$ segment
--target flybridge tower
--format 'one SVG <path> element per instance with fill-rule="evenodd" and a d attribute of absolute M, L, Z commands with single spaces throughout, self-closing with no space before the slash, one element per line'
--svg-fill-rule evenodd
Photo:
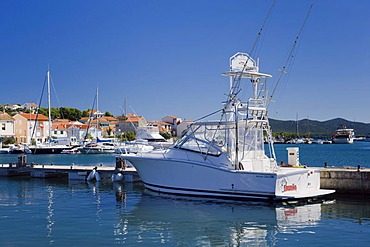
<path fill-rule="evenodd" d="M 237 150 L 234 157 L 230 157 L 234 162 L 235 166 L 242 160 L 246 158 L 253 159 L 257 159 L 264 156 L 264 146 L 263 146 L 265 135 L 268 139 L 270 155 L 275 160 L 275 155 L 272 141 L 271 130 L 269 124 L 267 113 L 267 101 L 268 99 L 265 84 L 267 78 L 273 77 L 268 74 L 260 73 L 258 63 L 250 56 L 246 53 L 238 52 L 230 58 L 230 70 L 222 75 L 230 76 L 230 88 L 228 100 L 225 106 L 226 120 L 235 124 L 235 132 L 228 132 L 230 142 L 228 146 L 232 149 Z M 242 102 L 238 94 L 240 93 L 242 85 L 241 84 L 242 79 L 250 79 L 253 88 L 252 95 L 247 102 Z"/>

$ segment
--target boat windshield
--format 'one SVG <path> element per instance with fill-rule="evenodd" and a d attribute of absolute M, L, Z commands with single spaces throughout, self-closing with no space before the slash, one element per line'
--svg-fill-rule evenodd
<path fill-rule="evenodd" d="M 187 132 L 181 140 L 175 144 L 175 147 L 178 148 L 187 150 L 197 152 L 208 155 L 219 156 L 223 152 L 227 150 L 227 136 L 228 128 L 229 124 L 225 123 L 213 122 L 203 122 L 201 123 L 193 123 L 189 128 Z"/>
<path fill-rule="evenodd" d="M 184 137 L 175 144 L 175 148 L 178 148 L 201 153 L 205 155 L 219 156 L 223 152 L 227 153 L 229 158 L 233 161 L 247 159 L 252 159 L 265 157 L 265 154 L 263 142 L 263 130 L 246 121 L 240 121 L 236 124 L 235 122 L 207 122 L 195 123 L 190 126 Z M 237 134 L 239 138 L 235 138 Z M 239 150 L 236 154 L 235 150 Z"/>

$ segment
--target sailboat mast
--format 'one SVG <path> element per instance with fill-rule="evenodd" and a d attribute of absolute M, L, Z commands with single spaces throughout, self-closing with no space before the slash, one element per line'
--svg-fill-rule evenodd
<path fill-rule="evenodd" d="M 96 95 L 96 140 L 98 140 L 98 125 L 99 127 L 98 116 L 99 111 L 98 108 L 98 88 L 97 86 Z"/>
<path fill-rule="evenodd" d="M 124 115 L 127 119 L 127 108 L 126 110 L 127 105 L 126 96 L 124 99 Z M 125 136 L 127 136 L 126 133 L 126 125 L 124 122 L 123 128 L 123 132 Z M 124 120 L 124 121 L 128 121 L 126 120 L 128 119 Z"/>
<path fill-rule="evenodd" d="M 50 69 L 48 68 L 47 74 L 47 78 L 48 94 L 48 111 L 49 127 L 49 142 L 50 144 L 51 136 L 51 131 L 52 127 L 51 122 L 51 108 L 50 91 Z"/>
<path fill-rule="evenodd" d="M 298 124 L 298 111 L 296 114 L 296 131 L 297 139 L 299 137 L 299 133 Z"/>

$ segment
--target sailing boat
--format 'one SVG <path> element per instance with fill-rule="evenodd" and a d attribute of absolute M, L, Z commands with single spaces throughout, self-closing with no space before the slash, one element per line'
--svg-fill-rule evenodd
<path fill-rule="evenodd" d="M 223 74 L 230 77 L 230 89 L 227 100 L 220 111 L 221 117 L 219 121 L 201 121 L 193 123 L 188 129 L 187 133 L 171 147 L 165 150 L 156 150 L 135 154 L 137 155 L 127 154 L 120 155 L 132 164 L 138 172 L 144 185 L 147 189 L 163 193 L 242 200 L 246 199 L 269 200 L 291 200 L 311 198 L 333 193 L 333 190 L 320 189 L 320 173 L 318 168 L 308 168 L 299 164 L 298 148 L 289 148 L 288 153 L 289 165 L 278 166 L 272 139 L 272 133 L 267 114 L 267 107 L 270 97 L 267 97 L 266 80 L 272 76 L 268 74 L 260 73 L 257 62 L 247 54 L 239 52 L 230 58 L 230 71 Z M 253 89 L 249 99 L 246 103 L 239 96 L 242 89 L 241 79 L 249 79 Z M 267 146 L 264 145 L 264 138 L 267 138 Z"/>
<path fill-rule="evenodd" d="M 87 143 L 83 146 L 77 149 L 82 153 L 85 154 L 111 154 L 116 152 L 116 145 L 110 140 L 103 140 L 99 139 L 98 135 L 99 121 L 98 100 L 98 89 L 97 87 L 96 94 L 94 101 L 94 105 L 96 99 L 96 116 L 95 137 L 95 141 Z M 92 114 L 90 114 L 90 119 L 92 118 Z"/>
<path fill-rule="evenodd" d="M 47 142 L 39 144 L 29 146 L 29 148 L 28 148 L 32 154 L 59 154 L 63 152 L 65 150 L 69 150 L 75 147 L 76 146 L 71 146 L 67 145 L 57 144 L 57 142 L 52 139 L 51 134 L 52 130 L 51 115 L 51 110 L 50 89 L 50 70 L 48 67 L 47 74 L 47 80 L 48 100 L 48 138 Z"/>

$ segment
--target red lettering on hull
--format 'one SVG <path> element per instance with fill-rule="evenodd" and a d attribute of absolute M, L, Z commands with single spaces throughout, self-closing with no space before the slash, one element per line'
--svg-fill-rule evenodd
<path fill-rule="evenodd" d="M 294 184 L 290 185 L 284 185 L 284 189 L 283 192 L 290 191 L 296 191 L 297 190 L 297 186 Z"/>

